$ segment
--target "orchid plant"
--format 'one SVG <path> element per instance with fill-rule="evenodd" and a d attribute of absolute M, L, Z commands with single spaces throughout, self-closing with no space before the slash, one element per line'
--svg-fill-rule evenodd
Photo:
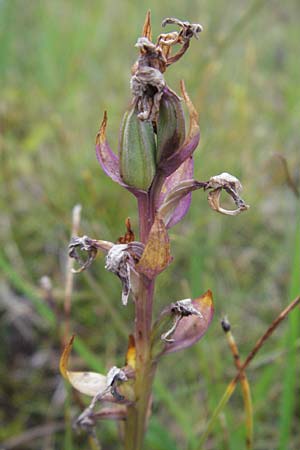
<path fill-rule="evenodd" d="M 203 181 L 193 179 L 193 154 L 199 144 L 200 136 L 197 112 L 188 95 L 183 80 L 181 84 L 181 97 L 167 86 L 164 75 L 167 68 L 180 60 L 188 49 L 193 38 L 198 38 L 203 29 L 201 25 L 170 18 L 165 19 L 161 24 L 176 26 L 180 30 L 158 35 L 157 41 L 152 41 L 150 15 L 148 11 L 142 32 L 136 43 L 139 55 L 132 69 L 131 83 L 132 101 L 122 120 L 118 155 L 111 150 L 106 138 L 107 116 L 105 112 L 96 140 L 96 156 L 103 170 L 109 177 L 136 197 L 138 208 L 139 223 L 138 240 L 132 230 L 130 220 L 126 220 L 127 233 L 115 243 L 83 236 L 74 236 L 71 241 L 69 255 L 77 260 L 79 267 L 75 272 L 82 272 L 92 263 L 99 251 L 106 255 L 105 268 L 115 274 L 121 282 L 121 302 L 125 307 L 130 298 L 135 304 L 134 330 L 130 336 L 124 367 L 112 367 L 105 375 L 92 372 L 74 372 L 67 369 L 73 338 L 65 348 L 60 361 L 61 374 L 80 392 L 92 397 L 91 403 L 77 419 L 77 425 L 85 428 L 92 434 L 97 421 L 106 418 L 122 421 L 124 448 L 128 450 L 138 450 L 142 448 L 148 420 L 151 413 L 152 386 L 158 364 L 165 354 L 182 350 L 196 343 L 207 331 L 214 314 L 212 294 L 210 290 L 194 299 L 179 299 L 168 304 L 154 321 L 152 315 L 155 281 L 157 276 L 168 267 L 172 260 L 168 230 L 182 220 L 190 208 L 192 192 L 200 189 L 208 192 L 208 204 L 214 210 L 222 214 L 236 215 L 249 208 L 240 196 L 242 187 L 238 179 L 226 172 Z M 231 210 L 224 209 L 219 203 L 222 191 L 228 193 L 236 206 Z M 186 133 L 186 122 L 182 106 L 183 101 L 189 113 L 189 129 Z"/>

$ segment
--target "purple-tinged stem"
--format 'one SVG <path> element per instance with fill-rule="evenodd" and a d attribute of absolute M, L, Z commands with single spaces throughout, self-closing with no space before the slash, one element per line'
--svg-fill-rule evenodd
<path fill-rule="evenodd" d="M 154 220 L 154 216 L 150 213 L 150 197 L 148 193 L 146 194 L 147 193 L 140 195 L 138 198 L 138 202 L 139 224 L 139 239 L 144 245 L 147 241 L 150 230 Z"/>
<path fill-rule="evenodd" d="M 135 387 L 136 401 L 134 405 L 128 407 L 125 429 L 125 450 L 141 450 L 143 444 L 151 402 L 151 394 L 156 365 L 151 361 L 150 344 L 153 297 L 155 280 L 150 280 L 143 275 L 140 275 L 139 287 L 135 302 L 135 334 L 136 356 L 136 374 Z M 143 243 L 147 242 L 150 230 L 154 220 L 154 213 L 149 194 L 138 198 L 139 216 L 139 229 L 140 239 Z"/>

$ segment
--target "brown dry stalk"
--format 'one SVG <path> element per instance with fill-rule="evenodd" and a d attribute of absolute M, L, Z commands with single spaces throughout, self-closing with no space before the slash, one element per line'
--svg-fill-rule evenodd
<path fill-rule="evenodd" d="M 242 363 L 240 359 L 239 352 L 235 339 L 231 331 L 231 327 L 229 322 L 225 317 L 222 321 L 222 327 L 225 333 L 230 349 L 231 350 L 236 368 L 240 371 L 241 375 L 240 379 L 245 410 L 246 420 L 246 449 L 251 450 L 253 447 L 253 411 L 251 393 L 250 387 L 245 371 L 241 369 L 242 367 Z"/>
<path fill-rule="evenodd" d="M 71 306 L 71 302 L 73 286 L 73 282 L 74 274 L 72 270 L 74 265 L 74 258 L 68 257 L 66 265 L 66 279 L 65 286 L 64 307 L 65 321 L 63 341 L 63 346 L 65 346 L 69 338 L 70 332 L 70 322 Z M 75 205 L 72 211 L 72 219 L 71 238 L 78 235 L 79 231 L 80 222 L 81 214 L 81 205 Z"/>
<path fill-rule="evenodd" d="M 242 365 L 241 366 L 238 372 L 228 385 L 222 397 L 214 411 L 200 439 L 199 445 L 198 449 L 201 450 L 204 444 L 209 436 L 211 432 L 215 422 L 223 408 L 225 406 L 235 390 L 236 386 L 242 375 L 245 370 L 258 352 L 262 347 L 267 339 L 272 335 L 275 330 L 279 325 L 288 315 L 291 311 L 299 305 L 300 301 L 300 296 L 298 296 L 281 312 L 268 328 L 264 334 L 260 337 Z"/>
<path fill-rule="evenodd" d="M 256 343 L 244 362 L 241 367 L 240 371 L 234 379 L 238 380 L 240 376 L 242 371 L 244 371 L 253 359 L 259 350 L 263 345 L 267 339 L 271 336 L 277 327 L 287 316 L 300 302 L 300 296 L 298 296 L 284 309 L 272 323 L 265 333 L 261 337 Z"/>

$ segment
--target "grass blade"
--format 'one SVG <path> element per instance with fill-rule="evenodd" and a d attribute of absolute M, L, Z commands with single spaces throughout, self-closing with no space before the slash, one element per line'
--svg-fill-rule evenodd
<path fill-rule="evenodd" d="M 295 344 L 298 337 L 299 337 L 300 323 L 300 312 L 299 310 L 289 317 L 289 326 L 285 341 L 285 345 L 287 350 L 285 367 L 285 371 L 283 379 L 283 387 L 280 410 L 279 427 L 279 450 L 286 450 L 289 443 L 295 408 L 295 401 L 297 397 L 296 391 L 297 373 L 296 375 L 297 365 L 297 348 Z M 300 206 L 298 206 L 296 227 L 294 243 L 294 249 L 293 262 L 291 274 L 290 291 L 290 296 L 293 297 L 300 291 Z"/>
<path fill-rule="evenodd" d="M 248 366 L 269 337 L 272 335 L 275 330 L 279 325 L 287 316 L 293 309 L 299 306 L 300 300 L 300 296 L 299 296 L 289 304 L 277 317 L 268 328 L 264 334 L 260 337 L 248 355 L 241 367 L 239 371 L 229 384 L 219 403 L 213 413 L 211 418 L 207 424 L 205 430 L 201 436 L 198 449 L 201 450 L 204 444 L 212 430 L 216 420 L 224 406 L 225 406 L 233 393 L 241 376 L 243 372 Z"/>

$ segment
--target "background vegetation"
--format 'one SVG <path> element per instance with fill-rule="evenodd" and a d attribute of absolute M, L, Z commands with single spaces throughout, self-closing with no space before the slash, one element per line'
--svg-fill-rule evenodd
<path fill-rule="evenodd" d="M 66 251 L 70 233 L 72 207 L 79 202 L 83 206 L 81 233 L 113 241 L 124 232 L 124 218 L 130 216 L 135 228 L 137 219 L 134 199 L 104 176 L 94 155 L 94 140 L 104 108 L 108 110 L 109 120 L 108 133 L 112 145 L 116 150 L 120 120 L 130 98 L 129 87 L 130 68 L 136 57 L 135 43 L 140 32 L 146 10 L 151 7 L 155 35 L 161 32 L 160 23 L 164 17 L 173 16 L 203 24 L 205 31 L 180 63 L 173 66 L 167 74 L 168 84 L 177 91 L 180 78 L 185 80 L 188 91 L 200 113 L 202 140 L 195 157 L 197 178 L 204 180 L 225 170 L 238 176 L 244 185 L 244 197 L 251 206 L 250 211 L 235 218 L 217 215 L 209 209 L 204 194 L 194 193 L 192 208 L 185 221 L 172 230 L 172 250 L 175 260 L 158 282 L 156 310 L 173 300 L 199 295 L 209 288 L 214 292 L 216 312 L 214 322 L 205 338 L 188 351 L 166 357 L 160 367 L 154 395 L 154 415 L 150 424 L 147 448 L 153 450 L 194 448 L 199 434 L 235 371 L 231 355 L 218 320 L 227 313 L 241 352 L 244 357 L 273 318 L 300 290 L 299 272 L 300 262 L 299 200 L 287 186 L 285 171 L 276 153 L 282 154 L 288 162 L 291 175 L 299 186 L 299 120 L 300 114 L 299 1 L 192 0 L 185 2 L 108 1 L 104 0 L 40 1 L 0 0 L 0 59 L 1 239 L 0 370 L 1 424 L 0 438 L 5 448 L 73 450 L 86 447 L 84 436 L 73 435 L 67 423 L 81 411 L 83 399 L 69 396 L 69 406 L 64 407 L 65 390 L 58 368 L 63 317 Z M 299 346 L 299 315 L 297 311 L 280 327 L 248 371 L 253 393 L 255 428 L 255 450 L 300 449 L 299 416 L 299 366 L 295 360 Z M 98 259 L 88 273 L 77 276 L 72 303 L 72 329 L 95 357 L 78 345 L 72 361 L 75 368 L 109 368 L 112 364 L 122 365 L 133 311 L 132 304 L 123 309 L 120 302 L 120 287 L 113 275 L 104 271 L 102 258 Z M 206 449 L 244 449 L 244 421 L 241 395 L 239 389 L 224 412 Z M 104 449 L 116 449 L 117 431 L 115 424 L 103 423 L 97 428 Z M 50 297 L 39 285 L 42 276 L 50 277 L 53 289 Z"/>

